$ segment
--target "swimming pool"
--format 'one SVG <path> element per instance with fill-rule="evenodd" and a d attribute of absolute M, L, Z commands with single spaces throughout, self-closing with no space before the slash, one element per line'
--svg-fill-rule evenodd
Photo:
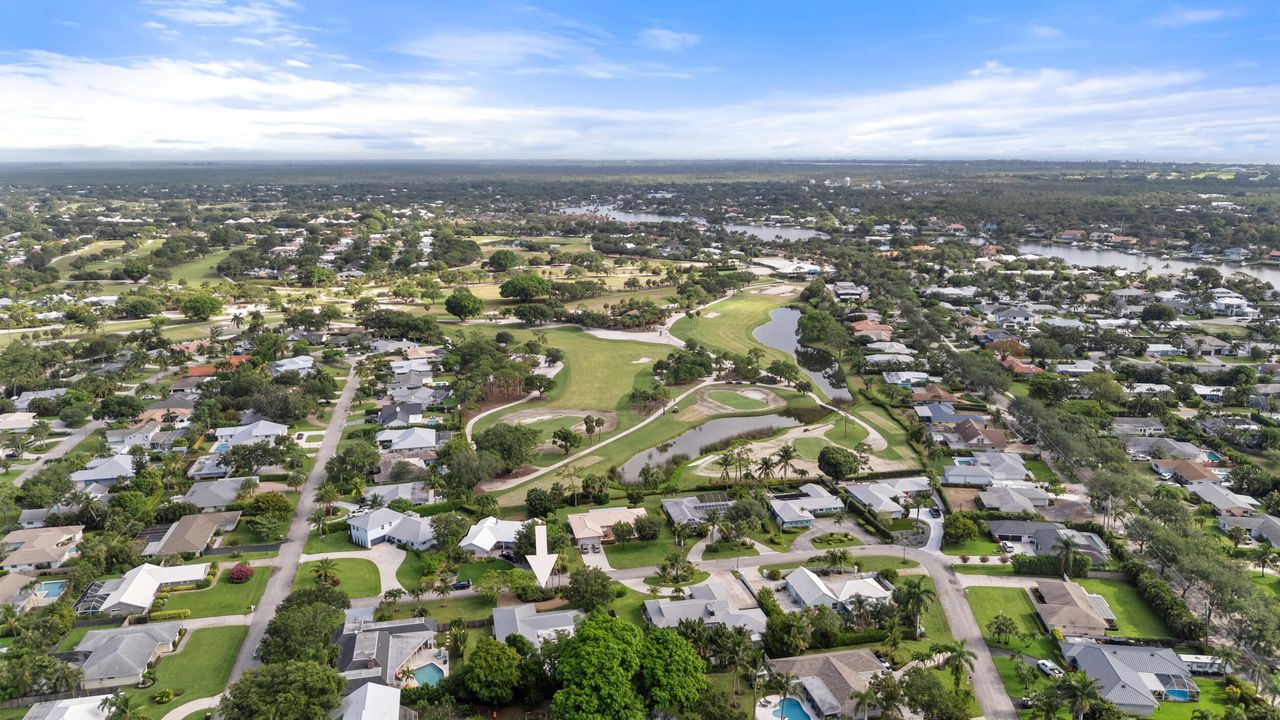
<path fill-rule="evenodd" d="M 444 676 L 444 671 L 433 662 L 415 669 L 412 674 L 419 686 L 429 686 L 434 688 Z"/>
<path fill-rule="evenodd" d="M 1221 455 L 1213 451 L 1206 451 L 1205 454 L 1207 462 L 1217 463 L 1221 462 L 1225 459 Z"/>
<path fill-rule="evenodd" d="M 1188 690 L 1180 689 L 1166 689 L 1165 692 L 1166 699 L 1170 701 L 1181 702 L 1191 702 L 1191 695 Z"/>
<path fill-rule="evenodd" d="M 228 451 L 231 447 L 230 443 L 223 441 L 215 444 L 211 449 L 212 452 L 217 453 L 224 453 Z"/>
<path fill-rule="evenodd" d="M 49 599 L 56 599 L 63 593 L 69 581 L 61 580 L 57 581 L 46 581 L 41 583 L 39 587 L 39 592 Z"/>
<path fill-rule="evenodd" d="M 782 720 L 812 720 L 810 716 L 805 710 L 802 704 L 794 698 L 785 698 L 781 703 L 779 708 L 774 710 L 773 716 Z"/>

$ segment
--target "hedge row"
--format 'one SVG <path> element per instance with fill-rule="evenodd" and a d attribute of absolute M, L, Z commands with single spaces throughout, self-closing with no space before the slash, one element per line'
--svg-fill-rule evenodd
<path fill-rule="evenodd" d="M 1178 639 L 1189 641 L 1201 640 L 1206 634 L 1206 624 L 1193 614 L 1184 601 L 1173 592 L 1166 581 L 1144 564 L 1138 561 L 1132 560 L 1124 563 L 1124 571 L 1140 594 L 1161 618 Z"/>
<path fill-rule="evenodd" d="M 464 506 L 465 502 L 461 500 L 446 501 L 446 502 L 415 506 L 412 511 L 423 517 L 427 517 L 442 513 L 456 511 Z"/>
<path fill-rule="evenodd" d="M 176 610 L 164 610 L 151 612 L 147 615 L 149 621 L 156 622 L 189 618 L 191 614 L 191 609 L 178 609 Z"/>
<path fill-rule="evenodd" d="M 1062 559 L 1056 555 L 1034 555 L 1018 554 L 1011 557 L 1011 562 L 1015 575 L 1061 576 L 1062 572 Z M 1072 562 L 1067 574 L 1071 577 L 1086 577 L 1092 565 L 1091 559 L 1086 555 L 1073 555 Z"/>

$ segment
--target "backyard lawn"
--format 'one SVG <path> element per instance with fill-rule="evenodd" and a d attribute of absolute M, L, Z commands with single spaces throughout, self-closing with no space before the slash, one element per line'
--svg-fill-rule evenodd
<path fill-rule="evenodd" d="M 1104 597 L 1117 617 L 1117 630 L 1114 634 L 1127 637 L 1142 638 L 1169 638 L 1171 634 L 1164 622 L 1160 619 L 1132 585 L 1128 581 L 1084 578 L 1077 582 L 1088 591 Z"/>
<path fill-rule="evenodd" d="M 1208 711 L 1210 717 L 1222 717 L 1229 704 L 1224 685 L 1218 681 L 1206 678 L 1196 678 L 1195 682 L 1201 692 L 1199 701 L 1194 703 L 1162 702 L 1153 716 L 1156 720 L 1192 720 L 1197 710 L 1203 710 Z"/>
<path fill-rule="evenodd" d="M 224 690 L 236 657 L 247 634 L 247 625 L 199 629 L 193 631 L 180 652 L 172 656 L 162 658 L 156 666 L 157 681 L 153 687 L 142 689 L 130 688 L 124 691 L 144 701 L 143 711 L 149 718 L 161 718 L 169 711 L 192 700 L 219 695 Z M 176 692 L 185 691 L 168 704 L 159 705 L 148 700 L 151 694 L 162 688 L 170 688 Z"/>
<path fill-rule="evenodd" d="M 486 558 L 465 563 L 459 566 L 457 574 L 457 581 L 466 580 L 474 583 L 490 571 L 505 571 L 510 570 L 514 567 L 506 561 L 498 558 Z"/>
<path fill-rule="evenodd" d="M 260 601 L 272 569 L 268 567 L 256 567 L 252 576 L 247 583 L 233 585 L 228 579 L 231 568 L 223 569 L 216 584 L 206 589 L 173 593 L 165 606 L 165 610 L 189 609 L 193 618 L 211 617 L 225 615 L 238 615 L 248 613 L 251 605 L 255 605 Z"/>
<path fill-rule="evenodd" d="M 377 566 L 371 561 L 358 558 L 340 558 L 333 561 L 336 565 L 336 576 L 340 582 L 339 587 L 352 598 L 376 596 L 382 594 Z M 312 587 L 314 583 L 313 567 L 320 561 L 312 561 L 301 564 L 293 584 L 293 589 Z"/>

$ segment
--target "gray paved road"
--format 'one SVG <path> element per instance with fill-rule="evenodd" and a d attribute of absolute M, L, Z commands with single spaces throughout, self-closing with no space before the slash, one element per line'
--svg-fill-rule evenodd
<path fill-rule="evenodd" d="M 286 541 L 282 545 L 275 563 L 278 569 L 269 579 L 263 596 L 251 618 L 249 632 L 233 667 L 229 683 L 235 682 L 247 668 L 258 665 L 253 655 L 277 606 L 289 593 L 298 570 L 303 549 L 309 533 L 309 518 L 315 507 L 314 492 L 325 479 L 325 464 L 333 456 L 342 437 L 350 407 L 353 401 L 358 384 L 353 365 L 347 376 L 343 391 L 335 406 L 316 457 L 316 463 L 301 491 L 301 497 L 290 525 Z"/>

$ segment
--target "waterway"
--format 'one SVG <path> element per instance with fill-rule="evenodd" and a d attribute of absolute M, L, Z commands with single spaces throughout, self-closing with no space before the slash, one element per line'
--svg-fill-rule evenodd
<path fill-rule="evenodd" d="M 778 414 L 716 418 L 688 430 L 672 441 L 648 450 L 633 457 L 622 466 L 620 471 L 625 481 L 638 481 L 641 469 L 648 464 L 658 466 L 678 456 L 693 458 L 701 455 L 701 448 L 746 432 L 772 428 L 783 429 L 800 425 L 800 421 Z"/>
<path fill-rule="evenodd" d="M 827 352 L 804 347 L 799 344 L 797 330 L 800 311 L 789 308 L 777 308 L 770 313 L 770 320 L 754 329 L 753 337 L 764 344 L 784 351 L 792 355 L 802 370 L 819 389 L 831 400 L 853 401 L 836 360 Z"/>
<path fill-rule="evenodd" d="M 701 225 L 711 225 L 706 219 L 692 216 L 675 216 L 650 213 L 636 213 L 617 210 L 611 206 L 605 205 L 596 207 L 585 206 L 565 208 L 561 211 L 568 214 L 592 214 L 604 216 L 620 222 L 636 223 L 691 222 Z M 718 225 L 731 232 L 739 232 L 754 236 L 767 242 L 782 241 L 802 241 L 817 237 L 828 237 L 823 233 L 812 229 L 793 227 L 782 227 L 746 224 L 723 224 Z"/>
<path fill-rule="evenodd" d="M 1131 271 L 1161 274 L 1179 274 L 1185 270 L 1203 266 L 1213 267 L 1227 277 L 1235 273 L 1243 273 L 1270 283 L 1280 289 L 1280 269 L 1255 265 L 1247 266 L 1217 263 L 1203 263 L 1174 259 L 1162 259 L 1154 255 L 1130 254 L 1110 249 L 1084 248 L 1052 243 L 1024 242 L 1019 245 L 1021 252 L 1061 258 L 1069 264 L 1084 267 L 1115 267 Z"/>

